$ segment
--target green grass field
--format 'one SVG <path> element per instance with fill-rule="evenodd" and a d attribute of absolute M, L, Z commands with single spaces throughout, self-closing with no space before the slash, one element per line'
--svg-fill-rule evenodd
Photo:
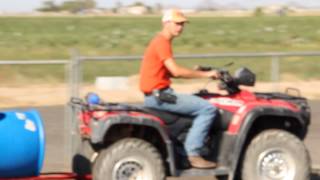
<path fill-rule="evenodd" d="M 149 41 L 159 30 L 161 26 L 159 17 L 0 17 L 0 59 L 10 60 L 25 59 L 70 59 L 70 49 L 78 49 L 82 55 L 142 55 L 145 48 Z M 300 51 L 318 51 L 320 46 L 320 17 L 250 17 L 234 18 L 192 17 L 182 36 L 174 41 L 174 53 L 179 54 L 190 54 L 224 52 L 241 52 Z M 0 73 L 15 80 L 22 80 L 26 77 L 45 79 L 49 81 L 60 80 L 64 77 L 61 68 L 45 66 L 33 66 L 28 68 L 1 66 Z M 85 65 L 85 80 L 92 80 L 95 75 L 129 75 L 138 73 L 139 61 L 129 62 L 121 62 L 113 61 L 96 65 L 92 63 Z M 319 68 L 318 58 L 287 58 L 281 62 L 281 73 L 292 74 L 304 79 L 315 79 L 320 77 L 317 72 Z M 250 66 L 258 75 L 260 80 L 268 80 L 270 76 L 270 59 L 252 59 L 248 60 L 242 59 L 229 59 L 224 61 L 197 60 L 183 61 L 178 62 L 191 67 L 197 64 L 210 64 L 218 67 L 227 61 L 235 61 L 235 67 L 242 65 Z M 20 73 L 19 77 L 16 72 Z M 301 59 L 309 59 L 304 61 Z"/>

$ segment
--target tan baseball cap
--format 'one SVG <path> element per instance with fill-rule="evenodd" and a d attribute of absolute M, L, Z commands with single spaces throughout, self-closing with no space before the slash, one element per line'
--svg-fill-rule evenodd
<path fill-rule="evenodd" d="M 176 9 L 169 9 L 171 10 L 166 10 L 163 15 L 162 20 L 162 22 L 172 21 L 173 22 L 189 22 L 185 16 L 180 10 Z"/>

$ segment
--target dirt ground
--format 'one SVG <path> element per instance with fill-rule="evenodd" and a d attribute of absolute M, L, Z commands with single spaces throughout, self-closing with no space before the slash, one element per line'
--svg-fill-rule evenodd
<path fill-rule="evenodd" d="M 21 85 L 13 85 L 7 84 L 0 87 L 0 107 L 25 107 L 32 106 L 55 105 L 62 105 L 68 102 L 70 91 L 67 85 L 63 84 L 43 84 Z M 124 89 L 115 89 L 117 88 L 106 90 L 99 89 L 94 85 L 82 85 L 80 89 L 80 93 L 82 97 L 88 92 L 97 92 L 105 101 L 112 102 L 143 102 L 143 96 L 138 87 L 138 81 L 136 77 L 130 77 L 128 83 L 128 88 Z M 318 89 L 320 86 L 320 81 L 316 80 L 307 82 L 301 81 L 274 83 L 270 82 L 257 82 L 255 87 L 242 87 L 257 92 L 284 92 L 287 87 L 297 88 L 301 91 L 301 95 L 311 99 L 320 99 L 320 93 Z M 213 82 L 208 84 L 204 81 L 201 82 L 190 80 L 190 82 L 182 83 L 174 83 L 172 87 L 178 92 L 189 93 L 194 93 L 206 87 L 211 92 L 220 92 L 217 88 L 217 83 Z M 295 94 L 294 90 L 289 93 Z"/>

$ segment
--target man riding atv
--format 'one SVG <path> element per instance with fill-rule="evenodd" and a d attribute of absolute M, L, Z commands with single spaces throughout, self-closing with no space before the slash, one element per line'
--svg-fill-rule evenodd
<path fill-rule="evenodd" d="M 198 71 L 184 68 L 177 65 L 174 60 L 171 47 L 171 41 L 181 33 L 187 20 L 182 13 L 176 10 L 169 10 L 163 17 L 163 29 L 151 42 L 146 51 L 142 62 L 140 87 L 145 96 L 145 106 L 120 103 L 100 101 L 98 96 L 89 96 L 85 99 L 75 97 L 71 98 L 71 104 L 75 112 L 79 112 L 77 118 L 79 122 L 80 143 L 73 158 L 73 171 L 80 175 L 92 174 L 94 180 L 130 180 L 134 179 L 155 180 L 163 180 L 168 176 L 214 176 L 220 178 L 251 180 L 310 180 L 310 158 L 303 141 L 307 134 L 310 123 L 310 109 L 307 99 L 300 96 L 300 92 L 296 89 L 291 88 L 296 94 L 272 92 L 252 92 L 244 89 L 239 86 L 255 86 L 255 74 L 245 67 L 239 68 L 233 76 L 225 69 L 218 69 L 214 72 L 212 67 L 199 67 Z M 219 88 L 225 90 L 227 94 L 214 93 L 207 89 L 203 89 L 193 95 L 176 94 L 170 87 L 170 77 L 195 78 L 209 78 L 219 80 Z"/>
<path fill-rule="evenodd" d="M 161 32 L 154 37 L 146 49 L 142 63 L 140 73 L 140 88 L 146 97 L 144 103 L 146 107 L 154 108 L 184 115 L 195 116 L 194 121 L 192 126 L 188 133 L 184 146 L 186 151 L 186 155 L 192 167 L 199 168 L 212 168 L 216 167 L 216 163 L 208 161 L 201 157 L 200 151 L 204 144 L 204 140 L 207 135 L 213 121 L 216 115 L 217 108 L 205 100 L 195 95 L 179 94 L 175 92 L 170 86 L 171 83 L 170 78 L 211 78 L 216 79 L 219 77 L 219 73 L 215 70 L 209 71 L 200 71 L 188 69 L 177 65 L 173 57 L 172 48 L 172 40 L 183 32 L 184 25 L 188 21 L 181 11 L 174 9 L 164 13 L 162 20 L 163 27 Z"/>

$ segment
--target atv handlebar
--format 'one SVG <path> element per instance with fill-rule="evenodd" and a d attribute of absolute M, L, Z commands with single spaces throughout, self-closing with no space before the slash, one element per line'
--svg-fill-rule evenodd
<path fill-rule="evenodd" d="M 224 82 L 227 82 L 232 81 L 233 77 L 230 75 L 229 71 L 225 70 L 226 69 L 221 69 L 208 66 L 198 66 L 197 65 L 196 70 L 201 71 L 210 71 L 214 70 L 218 72 L 220 74 L 220 78 L 219 79 Z"/>
<path fill-rule="evenodd" d="M 248 69 L 244 67 L 237 69 L 233 77 L 232 75 L 231 75 L 228 70 L 227 70 L 223 68 L 216 68 L 204 66 L 198 66 L 197 70 L 202 71 L 207 71 L 216 70 L 220 75 L 218 79 L 220 80 L 219 87 L 220 89 L 225 90 L 230 94 L 232 94 L 236 93 L 240 91 L 239 86 L 241 85 L 250 86 L 254 86 L 255 82 L 255 74 Z M 223 67 L 229 66 L 233 63 L 229 63 Z"/>
<path fill-rule="evenodd" d="M 239 85 L 236 81 L 234 77 L 230 74 L 228 70 L 221 68 L 216 68 L 208 66 L 197 66 L 196 70 L 201 71 L 210 71 L 214 70 L 218 72 L 220 75 L 218 79 L 220 80 L 219 86 L 218 84 L 219 89 L 226 90 L 229 94 L 233 94 L 240 91 L 239 87 L 238 87 Z M 231 65 L 229 62 L 228 66 Z"/>
<path fill-rule="evenodd" d="M 206 71 L 217 70 L 217 69 L 212 67 L 206 66 L 196 66 L 196 68 L 195 69 L 199 71 Z"/>

